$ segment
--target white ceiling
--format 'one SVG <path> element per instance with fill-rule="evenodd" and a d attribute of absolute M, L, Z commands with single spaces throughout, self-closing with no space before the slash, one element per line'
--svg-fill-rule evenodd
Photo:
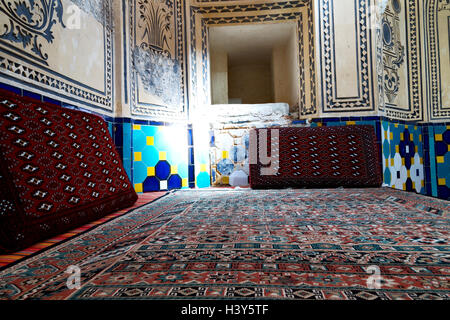
<path fill-rule="evenodd" d="M 229 66 L 233 66 L 247 64 L 268 64 L 271 60 L 272 48 L 286 43 L 295 33 L 295 23 L 271 23 L 269 24 L 235 25 L 217 26 L 213 26 L 209 28 L 209 44 L 211 52 L 215 50 L 228 52 L 228 62 Z"/>

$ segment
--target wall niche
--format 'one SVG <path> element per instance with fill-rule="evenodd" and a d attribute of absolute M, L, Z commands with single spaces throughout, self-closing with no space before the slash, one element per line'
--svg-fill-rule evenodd
<path fill-rule="evenodd" d="M 209 32 L 210 74 L 211 101 L 212 105 L 221 104 L 252 104 L 275 103 L 287 103 L 293 111 L 297 111 L 299 88 L 298 46 L 297 42 L 296 27 L 295 23 L 278 23 L 260 24 L 252 24 L 224 26 L 210 26 Z"/>

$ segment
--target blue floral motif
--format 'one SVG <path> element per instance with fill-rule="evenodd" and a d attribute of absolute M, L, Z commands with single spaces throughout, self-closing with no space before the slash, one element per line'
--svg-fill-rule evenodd
<path fill-rule="evenodd" d="M 233 171 L 234 167 L 234 165 L 232 161 L 228 159 L 222 159 L 217 165 L 217 170 L 223 175 L 229 176 Z"/>
<path fill-rule="evenodd" d="M 10 21 L 2 26 L 7 29 L 0 35 L 0 39 L 22 44 L 24 49 L 30 49 L 36 56 L 44 61 L 48 59 L 48 55 L 42 52 L 42 44 L 39 40 L 43 38 L 49 43 L 53 43 L 54 37 L 52 30 L 54 24 L 59 22 L 64 28 L 65 26 L 62 20 L 63 16 L 63 6 L 61 0 L 42 0 L 14 1 L 0 0 L 0 15 L 5 16 Z"/>

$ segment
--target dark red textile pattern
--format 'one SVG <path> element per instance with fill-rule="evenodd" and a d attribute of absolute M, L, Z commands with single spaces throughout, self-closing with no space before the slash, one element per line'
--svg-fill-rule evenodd
<path fill-rule="evenodd" d="M 59 106 L 20 96 L 0 89 L 0 252 L 17 251 L 34 243 L 65 232 L 73 228 L 87 223 L 114 211 L 130 206 L 138 199 L 123 167 L 105 122 L 101 117 L 87 113 L 63 108 Z"/>
<path fill-rule="evenodd" d="M 262 166 L 258 157 L 258 164 L 250 164 L 250 187 L 255 188 L 311 187 L 379 187 L 382 182 L 382 175 L 374 127 L 369 125 L 351 125 L 347 126 L 315 127 L 311 128 L 302 127 L 280 128 L 273 128 L 267 129 L 268 150 L 271 150 L 271 129 L 279 129 L 279 165 L 278 172 L 274 175 L 260 175 Z M 257 149 L 259 155 L 259 143 L 250 138 L 250 150 L 252 150 L 252 143 L 257 143 Z M 255 129 L 259 141 L 259 131 L 265 129 Z"/>

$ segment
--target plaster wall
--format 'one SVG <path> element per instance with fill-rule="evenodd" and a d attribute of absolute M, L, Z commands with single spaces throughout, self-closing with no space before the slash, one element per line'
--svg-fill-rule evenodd
<path fill-rule="evenodd" d="M 226 52 L 220 51 L 215 51 L 211 53 L 211 86 L 212 104 L 228 104 L 228 57 Z"/>
<path fill-rule="evenodd" d="M 243 104 L 248 104 L 269 103 L 274 102 L 272 82 L 272 76 L 270 64 L 254 65 L 245 65 L 229 66 L 228 73 L 228 95 L 230 99 L 241 99 Z"/>

